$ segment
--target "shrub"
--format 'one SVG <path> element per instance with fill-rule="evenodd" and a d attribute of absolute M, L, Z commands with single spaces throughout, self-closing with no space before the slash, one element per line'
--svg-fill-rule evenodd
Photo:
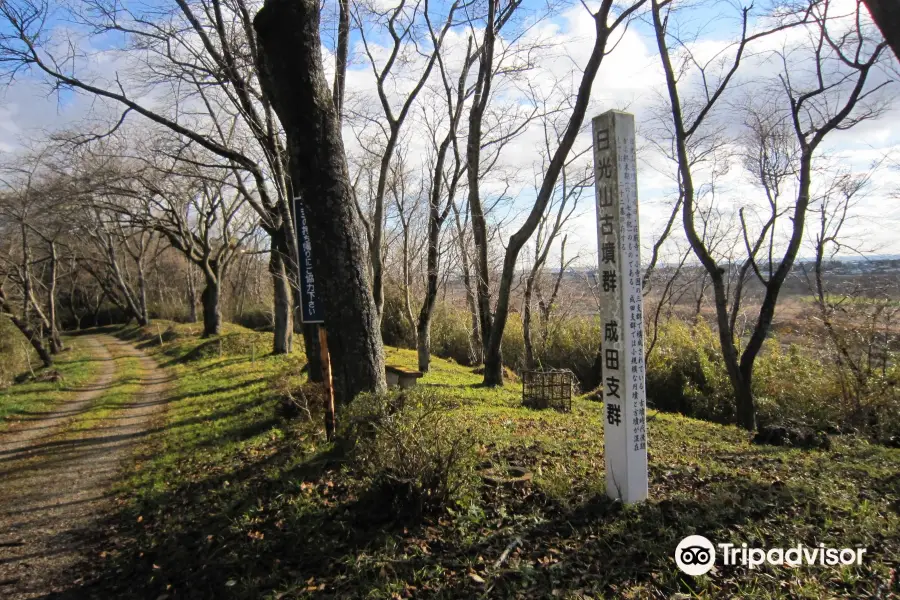
<path fill-rule="evenodd" d="M 770 338 L 757 359 L 754 370 L 754 393 L 757 401 L 758 419 L 760 425 L 789 423 L 804 425 L 818 429 L 838 427 L 847 415 L 848 408 L 842 400 L 838 381 L 834 369 L 826 367 L 827 356 L 818 357 L 796 345 L 785 348 L 774 338 Z"/>
<path fill-rule="evenodd" d="M 564 319 L 552 319 L 548 331 L 547 344 L 542 344 L 537 331 L 532 335 L 535 342 L 535 358 L 540 368 L 561 369 L 571 369 L 579 382 L 582 390 L 591 389 L 600 384 L 599 378 L 600 374 L 596 362 L 601 336 L 598 316 L 577 316 Z"/>
<path fill-rule="evenodd" d="M 252 306 L 254 307 L 245 308 L 239 313 L 233 315 L 232 322 L 247 328 L 259 331 L 270 331 L 274 326 L 274 316 L 271 308 L 264 306 Z"/>
<path fill-rule="evenodd" d="M 474 482 L 475 444 L 472 434 L 458 426 L 450 414 L 451 404 L 432 390 L 422 389 L 379 394 L 362 394 L 354 400 L 339 421 L 342 425 L 340 436 L 360 472 L 370 484 L 370 491 L 385 505 L 389 505 L 398 514 L 422 514 L 439 512 L 464 498 L 471 490 Z"/>
<path fill-rule="evenodd" d="M 276 411 L 277 415 L 288 419 L 299 418 L 310 421 L 320 421 L 323 413 L 326 390 L 323 383 L 309 382 L 303 372 L 302 365 L 306 362 L 293 355 L 268 381 L 269 387 L 278 400 Z"/>
<path fill-rule="evenodd" d="M 9 320 L 4 317 L 0 316 L 0 389 L 4 388 L 11 384 L 15 377 L 29 368 L 30 359 L 36 368 L 40 363 L 36 355 L 27 341 Z"/>
<path fill-rule="evenodd" d="M 447 303 L 438 303 L 435 307 L 432 318 L 431 335 L 432 354 L 439 357 L 449 359 L 464 365 L 472 365 L 474 352 L 471 346 L 470 333 L 471 316 L 466 308 L 453 306 Z"/>
<path fill-rule="evenodd" d="M 515 371 L 520 372 L 525 368 L 525 354 L 524 331 L 520 313 L 512 313 L 508 317 L 502 340 L 502 352 L 504 364 L 508 366 Z"/>
<path fill-rule="evenodd" d="M 405 302 L 399 290 L 392 286 L 385 286 L 384 292 L 385 296 L 381 324 L 382 337 L 384 344 L 397 347 L 414 348 L 416 343 L 414 330 L 406 315 Z M 418 314 L 413 316 L 417 318 Z"/>
<path fill-rule="evenodd" d="M 732 422 L 734 417 L 734 406 L 733 393 L 721 355 L 717 334 L 703 320 L 693 325 L 677 319 L 671 319 L 660 324 L 657 344 L 647 362 L 646 381 L 648 402 L 652 407 L 665 411 L 678 412 L 690 416 L 720 422 Z"/>

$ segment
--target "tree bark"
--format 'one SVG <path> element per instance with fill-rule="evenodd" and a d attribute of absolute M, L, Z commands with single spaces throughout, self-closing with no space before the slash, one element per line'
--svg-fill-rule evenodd
<path fill-rule="evenodd" d="M 319 4 L 313 0 L 267 0 L 254 21 L 261 49 L 260 78 L 286 133 L 290 162 L 292 184 L 306 207 L 314 262 L 313 270 L 324 305 L 328 323 L 336 402 L 347 404 L 361 391 L 385 391 L 384 353 L 379 328 L 379 318 L 369 285 L 366 266 L 368 258 L 360 224 L 354 205 L 337 112 L 324 76 L 319 31 Z"/>
<path fill-rule="evenodd" d="M 523 334 L 524 342 L 526 368 L 531 370 L 535 369 L 535 364 L 533 344 L 531 333 L 531 309 L 535 276 L 533 271 L 527 279 L 524 293 L 522 313 Z"/>
<path fill-rule="evenodd" d="M 51 349 L 53 353 L 60 353 L 64 348 L 60 335 L 57 310 L 58 270 L 58 257 L 55 243 L 50 242 L 50 275 L 49 273 L 50 283 L 48 293 L 48 319 L 50 326 Z"/>
<path fill-rule="evenodd" d="M 425 321 L 422 320 L 423 315 L 420 314 L 419 324 L 419 328 L 417 332 L 417 339 L 416 344 L 417 348 L 418 370 L 424 373 L 429 371 L 430 367 L 430 355 L 431 341 L 430 334 L 431 314 L 428 314 Z"/>
<path fill-rule="evenodd" d="M 150 323 L 149 312 L 148 308 L 146 279 L 143 261 L 143 257 L 140 257 L 137 261 L 138 291 L 138 296 L 137 300 L 140 313 L 140 323 L 145 326 Z"/>
<path fill-rule="evenodd" d="M 533 206 L 525 222 L 510 238 L 505 252 L 494 315 L 481 315 L 485 355 L 484 386 L 502 386 L 503 378 L 501 344 L 508 315 L 511 292 L 519 252 L 537 228 L 550 200 L 567 157 L 581 128 L 594 81 L 604 56 L 610 32 L 639 7 L 639 3 L 633 4 L 617 16 L 612 26 L 607 23 L 613 0 L 603 0 L 598 12 L 594 14 L 595 40 L 590 56 L 585 66 L 572 111 L 564 133 L 549 163 Z M 468 143 L 470 184 L 469 197 L 478 254 L 478 274 L 479 306 L 481 311 L 489 310 L 485 221 L 477 188 L 477 177 L 473 185 L 472 171 L 477 175 L 479 167 L 477 147 L 480 141 L 481 114 L 475 119 L 476 111 L 473 107 Z M 476 82 L 475 105 L 479 103 L 479 94 L 490 95 L 491 61 L 494 42 L 492 32 L 493 10 L 490 6 L 479 80 L 485 84 L 481 90 Z M 484 112 L 482 106 L 478 113 Z"/>
<path fill-rule="evenodd" d="M 189 311 L 188 314 L 188 323 L 196 323 L 198 319 L 197 312 L 197 299 L 196 286 L 194 272 L 194 266 L 189 261 L 188 266 L 188 274 L 187 278 L 188 282 L 187 298 Z"/>
<path fill-rule="evenodd" d="M 282 231 L 271 236 L 270 272 L 273 280 L 274 302 L 274 331 L 273 354 L 287 354 L 292 351 L 293 333 L 292 297 L 286 266 L 283 259 L 282 246 L 279 242 L 279 237 L 285 235 Z"/>
<path fill-rule="evenodd" d="M 323 356 L 321 348 L 319 333 L 319 324 L 312 323 L 310 324 L 302 324 L 302 329 L 305 351 L 307 358 L 307 368 L 309 381 L 319 383 L 324 382 L 324 366 L 322 360 Z"/>
<path fill-rule="evenodd" d="M 339 20 L 337 46 L 335 56 L 335 74 L 333 92 L 333 98 L 338 120 L 342 117 L 349 46 L 350 28 L 350 15 L 349 0 L 339 0 Z M 317 333 L 316 347 L 319 346 Z"/>
<path fill-rule="evenodd" d="M 427 257 L 427 274 L 426 291 L 416 327 L 416 343 L 419 372 L 428 372 L 430 368 L 430 350 L 431 346 L 430 331 L 432 317 L 438 291 L 438 250 L 440 227 L 437 212 L 437 208 L 432 201 L 429 223 L 429 233 Z"/>
<path fill-rule="evenodd" d="M 207 275 L 205 279 L 205 287 L 201 295 L 201 301 L 203 309 L 203 322 L 204 328 L 202 337 L 206 337 L 217 336 L 221 334 L 220 288 L 219 280 L 213 276 Z"/>
<path fill-rule="evenodd" d="M 900 0 L 864 0 L 867 7 L 873 19 L 879 28 L 897 58 L 900 59 Z"/>
<path fill-rule="evenodd" d="M 301 295 L 298 287 L 294 286 L 293 299 L 297 314 L 294 315 L 294 333 L 302 335 L 307 363 L 306 369 L 309 381 L 319 383 L 324 382 L 323 355 L 320 342 L 319 323 L 303 323 L 301 316 Z M 294 281 L 300 281 L 297 276 Z"/>

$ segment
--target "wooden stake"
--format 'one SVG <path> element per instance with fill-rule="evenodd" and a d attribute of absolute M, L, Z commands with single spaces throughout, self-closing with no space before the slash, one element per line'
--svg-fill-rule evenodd
<path fill-rule="evenodd" d="M 325 391 L 324 407 L 325 409 L 325 422 L 326 436 L 329 441 L 333 440 L 335 429 L 335 413 L 331 366 L 327 343 L 327 334 L 324 326 L 318 325 L 318 331 L 320 346 L 320 354 L 323 372 L 323 379 Z"/>
<path fill-rule="evenodd" d="M 255 351 L 255 343 L 251 343 L 251 360 L 252 364 L 255 364 L 255 358 L 256 360 Z"/>
<path fill-rule="evenodd" d="M 160 344 L 161 347 L 163 344 L 163 337 L 161 331 L 160 326 L 157 322 L 156 326 Z"/>

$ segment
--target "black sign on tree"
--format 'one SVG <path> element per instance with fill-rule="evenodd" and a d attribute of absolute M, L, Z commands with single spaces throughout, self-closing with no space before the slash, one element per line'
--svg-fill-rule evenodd
<path fill-rule="evenodd" d="M 321 360 L 323 372 L 326 435 L 328 440 L 333 439 L 335 428 L 335 414 L 330 359 L 328 351 L 326 330 L 324 326 L 324 307 L 319 297 L 316 293 L 315 278 L 313 271 L 312 251 L 305 212 L 300 198 L 294 198 L 294 217 L 297 239 L 299 259 L 299 281 L 301 305 L 301 321 L 305 324 L 319 324 L 317 328 L 321 351 Z"/>
<path fill-rule="evenodd" d="M 324 323 L 324 308 L 316 292 L 313 269 L 311 245 L 305 211 L 299 198 L 294 198 L 295 222 L 299 255 L 299 267 L 301 306 L 301 322 L 306 323 Z"/>

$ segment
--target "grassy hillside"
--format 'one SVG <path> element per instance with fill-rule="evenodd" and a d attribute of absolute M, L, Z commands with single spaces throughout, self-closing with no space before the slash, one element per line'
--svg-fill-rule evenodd
<path fill-rule="evenodd" d="M 65 344 L 69 349 L 57 357 L 56 362 L 51 369 L 41 369 L 38 363 L 33 365 L 34 377 L 32 377 L 25 361 L 17 362 L 14 353 L 6 354 L 0 350 L 0 363 L 14 366 L 18 372 L 8 369 L 11 376 L 22 375 L 27 377 L 23 383 L 6 387 L 0 386 L 0 432 L 19 419 L 27 419 L 31 415 L 43 411 L 76 394 L 78 388 L 94 380 L 99 371 L 98 363 L 89 361 L 90 352 L 77 337 L 65 337 Z M 18 331 L 13 334 L 19 336 Z"/>
<path fill-rule="evenodd" d="M 605 499 L 601 404 L 577 398 L 571 415 L 520 408 L 520 386 L 514 383 L 501 390 L 485 390 L 470 369 L 439 359 L 420 385 L 439 393 L 448 408 L 436 434 L 472 438 L 479 461 L 521 464 L 535 476 L 532 483 L 512 488 L 485 486 L 473 475 L 474 484 L 448 511 L 418 518 L 395 509 L 348 449 L 325 442 L 316 405 L 311 405 L 312 420 L 279 418 L 276 408 L 285 391 L 303 389 L 303 355 L 262 356 L 270 341 L 263 335 L 229 325 L 221 340 L 201 340 L 186 326 L 162 325 L 162 346 L 156 328 L 122 331 L 177 375 L 166 423 L 155 433 L 118 492 L 119 511 L 108 536 L 97 541 L 94 592 L 106 597 L 186 598 L 421 598 L 632 598 L 743 597 L 766 598 L 883 597 L 900 593 L 895 572 L 900 561 L 900 452 L 853 438 L 837 438 L 829 452 L 751 446 L 744 431 L 669 414 L 653 414 L 649 424 L 651 500 L 639 506 L 625 507 Z M 672 555 L 678 541 L 695 532 L 716 541 L 768 547 L 804 545 L 865 546 L 868 550 L 862 566 L 777 568 L 718 567 L 708 575 L 691 579 L 677 571 Z M 415 366 L 413 351 L 388 349 L 389 363 Z"/>

